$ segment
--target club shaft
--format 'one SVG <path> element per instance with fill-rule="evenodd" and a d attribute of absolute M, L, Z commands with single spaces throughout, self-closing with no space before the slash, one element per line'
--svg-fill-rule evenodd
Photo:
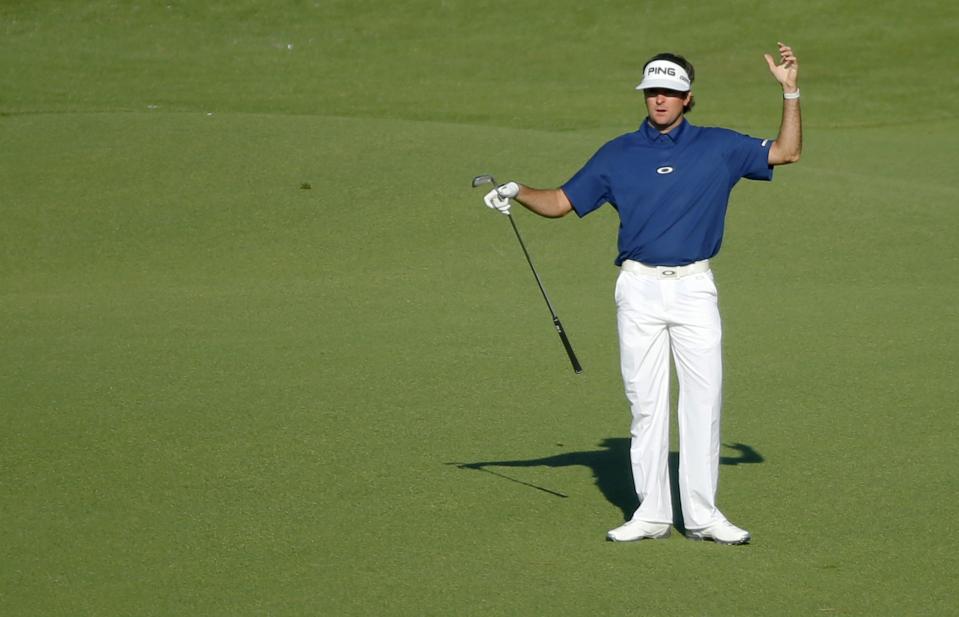
<path fill-rule="evenodd" d="M 566 333 L 554 309 L 540 278 L 537 272 L 511 213 L 507 213 L 508 218 L 524 254 L 551 315 L 555 327 L 568 356 L 571 364 L 575 373 L 579 374 L 583 370 L 574 351 Z"/>
<path fill-rule="evenodd" d="M 557 321 L 557 316 L 540 278 L 533 264 L 530 256 L 526 248 L 512 215 L 508 213 L 507 216 L 511 224 L 515 234 L 521 247 L 543 297 L 547 305 L 553 319 Z"/>

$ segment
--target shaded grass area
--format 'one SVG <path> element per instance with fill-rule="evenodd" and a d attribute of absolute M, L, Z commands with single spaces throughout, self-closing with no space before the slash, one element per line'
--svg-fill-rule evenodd
<path fill-rule="evenodd" d="M 811 15 L 798 23 L 809 124 L 806 158 L 768 184 L 745 184 L 735 190 L 725 246 L 716 266 L 726 330 L 726 443 L 742 443 L 762 461 L 737 465 L 742 449 L 723 450 L 721 507 L 757 539 L 742 550 L 672 539 L 619 547 L 601 540 L 629 512 L 629 479 L 622 458 L 628 419 L 618 374 L 612 293 L 616 216 L 607 210 L 583 220 L 542 221 L 519 213 L 517 221 L 587 372 L 573 376 L 508 224 L 482 207 L 468 180 L 483 171 L 547 186 L 563 181 L 602 141 L 638 122 L 634 100 L 607 94 L 632 80 L 634 57 L 683 44 L 704 61 L 698 123 L 725 122 L 760 135 L 775 132 L 775 112 L 761 63 L 750 76 L 737 62 L 775 41 L 729 43 L 737 34 L 759 32 L 765 9 L 703 40 L 624 37 L 634 6 L 570 7 L 555 23 L 578 26 L 564 47 L 543 34 L 526 40 L 527 60 L 511 61 L 516 49 L 489 43 L 491 24 L 504 24 L 498 36 L 518 47 L 517 29 L 494 2 L 477 18 L 461 4 L 290 3 L 285 14 L 248 3 L 171 6 L 103 2 L 72 9 L 57 3 L 4 3 L 0 111 L 0 421 L 0 613 L 15 615 L 139 614 L 402 615 L 626 614 L 638 603 L 651 615 L 949 614 L 956 543 L 940 531 L 952 508 L 956 314 L 955 181 L 950 174 L 956 119 L 924 125 L 947 114 L 946 107 L 922 108 L 901 128 L 883 127 L 898 102 L 896 84 L 849 112 L 845 93 L 825 98 L 825 77 L 835 71 L 878 88 L 883 78 L 854 70 L 866 55 Z M 934 3 L 890 39 L 920 56 L 955 18 L 945 4 Z M 733 75 L 764 97 L 736 109 Z M 848 26 L 859 13 L 824 4 L 820 8 Z M 887 7 L 871 12 L 866 25 L 898 17 Z M 547 18 L 531 4 L 518 10 L 541 25 Z M 823 61 L 831 48 L 848 53 L 847 62 Z M 448 464 L 473 462 L 506 478 Z"/>

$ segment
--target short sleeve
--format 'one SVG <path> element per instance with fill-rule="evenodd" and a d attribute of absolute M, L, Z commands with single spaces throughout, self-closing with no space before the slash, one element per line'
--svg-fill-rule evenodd
<path fill-rule="evenodd" d="M 608 144 L 593 155 L 581 169 L 577 172 L 561 187 L 578 216 L 582 217 L 608 202 L 610 193 L 606 161 L 608 160 Z"/>
<path fill-rule="evenodd" d="M 728 139 L 730 147 L 727 160 L 730 168 L 730 172 L 735 179 L 744 177 L 753 180 L 772 180 L 773 168 L 768 162 L 769 150 L 772 144 L 772 140 L 755 138 L 750 136 L 730 131 Z"/>

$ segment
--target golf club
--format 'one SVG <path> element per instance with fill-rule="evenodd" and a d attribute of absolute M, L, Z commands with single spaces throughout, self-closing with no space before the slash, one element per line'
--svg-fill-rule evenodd
<path fill-rule="evenodd" d="M 583 370 L 579 362 L 563 327 L 551 303 L 519 232 L 511 213 L 507 211 L 506 215 L 510 222 L 539 288 L 550 312 L 554 326 L 566 351 L 575 373 L 580 374 Z M 473 178 L 472 183 L 473 188 L 486 184 L 491 184 L 495 190 L 498 185 L 492 175 L 480 175 Z"/>

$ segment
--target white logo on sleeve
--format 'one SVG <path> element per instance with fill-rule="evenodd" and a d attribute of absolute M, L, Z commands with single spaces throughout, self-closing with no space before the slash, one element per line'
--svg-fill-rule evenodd
<path fill-rule="evenodd" d="M 674 168 L 670 166 L 664 166 L 657 169 L 656 170 L 657 174 L 664 175 L 672 173 L 674 170 Z"/>
<path fill-rule="evenodd" d="M 768 139 L 764 139 L 761 144 L 761 147 L 766 147 L 769 142 L 769 140 Z"/>

